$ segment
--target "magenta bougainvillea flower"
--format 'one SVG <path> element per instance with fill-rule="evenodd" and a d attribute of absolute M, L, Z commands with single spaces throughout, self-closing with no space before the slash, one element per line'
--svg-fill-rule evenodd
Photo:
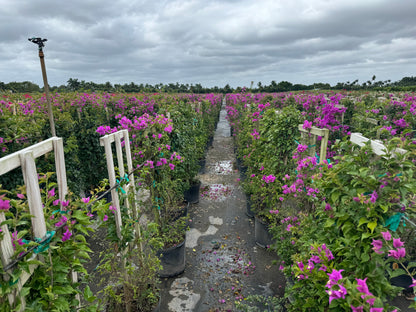
<path fill-rule="evenodd" d="M 0 199 L 0 210 L 4 210 L 5 211 L 9 210 L 10 206 L 10 200 L 6 200 Z"/>

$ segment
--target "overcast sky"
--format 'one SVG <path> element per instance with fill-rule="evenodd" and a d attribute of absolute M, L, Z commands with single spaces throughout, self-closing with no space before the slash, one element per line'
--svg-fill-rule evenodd
<path fill-rule="evenodd" d="M 359 79 L 360 85 L 376 74 L 376 80 L 398 80 L 406 76 L 416 76 L 416 0 L 204 0 L 110 0 L 0 0 L 0 81 L 7 83 L 13 81 L 31 81 L 43 86 L 37 47 L 26 39 L 34 36 L 48 39 L 44 51 L 49 84 L 55 86 L 66 84 L 69 78 L 95 82 L 128 83 L 200 83 L 204 86 L 250 86 L 251 81 L 268 85 L 272 80 L 306 84 L 321 82 L 333 84 Z"/>

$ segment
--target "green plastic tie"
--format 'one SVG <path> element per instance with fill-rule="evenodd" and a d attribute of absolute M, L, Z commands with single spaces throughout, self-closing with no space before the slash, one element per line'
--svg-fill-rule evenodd
<path fill-rule="evenodd" d="M 38 246 L 33 250 L 35 254 L 37 254 L 44 251 L 49 249 L 49 244 L 56 232 L 57 231 L 47 231 L 47 232 L 44 238 L 35 238 L 35 240 L 34 241 L 40 245 Z M 22 239 L 22 242 L 26 244 L 30 243 L 30 240 Z"/>
<path fill-rule="evenodd" d="M 125 174 L 124 177 L 120 178 L 120 180 L 118 179 L 116 179 L 117 184 L 119 184 L 117 188 L 121 190 L 122 194 L 126 194 L 126 192 L 120 185 L 120 183 L 124 180 L 128 182 L 129 182 L 128 174 Z"/>
<path fill-rule="evenodd" d="M 404 214 L 399 212 L 387 219 L 384 226 L 395 232 L 398 228 L 404 216 Z M 403 226 L 407 226 L 406 225 L 403 219 Z"/>
<path fill-rule="evenodd" d="M 13 280 L 10 280 L 9 282 L 9 286 L 12 286 L 16 284 L 19 280 L 19 278 L 17 278 L 13 283 Z M 2 287 L 1 283 L 0 285 L 0 289 Z"/>

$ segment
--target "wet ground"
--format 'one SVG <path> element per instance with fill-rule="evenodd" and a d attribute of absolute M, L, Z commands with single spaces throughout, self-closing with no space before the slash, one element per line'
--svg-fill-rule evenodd
<path fill-rule="evenodd" d="M 246 216 L 246 198 L 242 190 L 238 185 L 239 173 L 236 169 L 236 162 L 229 124 L 225 118 L 226 113 L 223 108 L 217 127 L 212 147 L 208 151 L 206 159 L 205 172 L 199 176 L 202 183 L 199 202 L 190 206 L 190 228 L 187 233 L 186 244 L 186 265 L 184 273 L 172 278 L 162 278 L 161 308 L 160 312 L 185 312 L 189 311 L 202 312 L 227 311 L 237 311 L 235 303 L 250 295 L 261 295 L 266 298 L 283 297 L 285 285 L 285 278 L 279 270 L 279 263 L 277 255 L 272 251 L 263 248 L 256 245 L 254 237 L 254 220 Z M 105 236 L 105 231 L 101 228 L 97 233 L 97 239 L 92 239 L 91 247 L 94 252 L 88 270 L 92 275 L 93 279 L 90 286 L 94 293 L 103 287 L 97 283 L 102 277 L 94 270 L 99 261 L 99 252 L 104 250 L 106 246 L 101 238 Z M 409 302 L 403 297 L 398 297 L 390 302 L 404 311 L 416 311 L 408 308 Z"/>
<path fill-rule="evenodd" d="M 199 203 L 190 206 L 190 229 L 187 233 L 186 246 L 186 265 L 185 272 L 175 278 L 168 278 L 162 279 L 162 302 L 161 311 L 236 311 L 235 302 L 240 301 L 249 295 L 284 296 L 285 278 L 278 268 L 278 258 L 276 254 L 260 247 L 255 244 L 254 233 L 254 221 L 246 216 L 246 198 L 238 183 L 239 174 L 235 167 L 235 156 L 229 125 L 225 118 L 226 111 L 222 110 L 212 146 L 207 153 L 205 173 L 198 176 L 202 183 Z"/>
<path fill-rule="evenodd" d="M 273 296 L 282 297 L 284 293 L 285 279 L 279 268 L 278 256 L 273 252 L 256 245 L 254 237 L 254 220 L 246 216 L 246 196 L 238 185 L 239 173 L 236 169 L 236 162 L 229 124 L 225 119 L 226 113 L 223 108 L 214 138 L 213 146 L 209 149 L 206 160 L 205 173 L 199 176 L 202 183 L 199 203 L 190 206 L 190 229 L 187 234 L 186 245 L 186 265 L 185 272 L 174 278 L 162 278 L 162 299 L 160 311 L 166 311 L 184 312 L 189 311 L 202 312 L 225 311 L 236 311 L 235 301 L 240 301 L 249 295 L 262 295 L 269 298 Z M 411 303 L 400 296 L 389 302 L 404 311 L 416 311 L 407 307 Z"/>

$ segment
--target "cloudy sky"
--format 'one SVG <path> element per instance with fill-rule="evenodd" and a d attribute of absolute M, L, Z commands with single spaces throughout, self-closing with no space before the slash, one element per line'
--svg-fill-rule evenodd
<path fill-rule="evenodd" d="M 398 80 L 406 76 L 416 76 L 416 0 L 164 0 L 0 0 L 0 81 L 7 83 L 13 81 L 31 81 L 43 86 L 36 44 L 27 41 L 28 37 L 48 38 L 44 49 L 49 85 L 66 84 L 69 78 L 102 83 L 109 81 L 113 83 L 200 83 L 204 86 L 250 86 L 250 82 L 268 84 L 273 80 L 307 84 L 322 82 L 333 84 L 359 79 L 360 85 L 376 74 L 376 80 Z"/>

